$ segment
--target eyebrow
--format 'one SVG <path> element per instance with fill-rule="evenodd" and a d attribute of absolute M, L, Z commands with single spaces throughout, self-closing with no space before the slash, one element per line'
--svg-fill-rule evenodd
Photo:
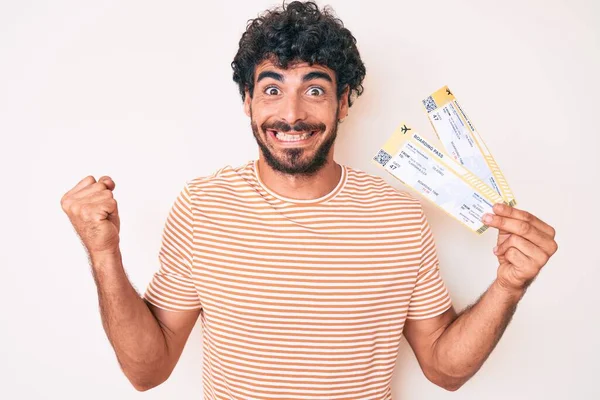
<path fill-rule="evenodd" d="M 329 82 L 333 83 L 332 78 L 327 73 L 319 71 L 313 71 L 303 76 L 302 81 L 305 82 L 316 79 L 323 79 Z M 271 78 L 284 83 L 284 78 L 282 74 L 272 71 L 263 71 L 258 75 L 257 79 L 257 83 L 261 81 L 262 79 Z"/>
<path fill-rule="evenodd" d="M 283 75 L 279 73 L 272 71 L 263 71 L 258 75 L 257 79 L 257 83 L 261 81 L 262 79 L 271 78 L 281 82 L 285 81 L 284 80 Z"/>
<path fill-rule="evenodd" d="M 315 79 L 323 79 L 329 82 L 333 83 L 332 79 L 331 78 L 327 73 L 320 71 L 313 71 L 303 76 L 302 82 L 306 82 Z"/>

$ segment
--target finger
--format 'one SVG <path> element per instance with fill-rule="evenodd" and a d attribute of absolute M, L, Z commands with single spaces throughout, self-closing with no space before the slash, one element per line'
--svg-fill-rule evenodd
<path fill-rule="evenodd" d="M 114 198 L 111 192 L 106 190 L 102 190 L 96 192 L 92 194 L 88 197 L 86 199 L 86 203 L 95 203 L 102 202 L 110 198 Z"/>
<path fill-rule="evenodd" d="M 84 188 L 85 187 L 90 185 L 96 182 L 95 178 L 91 175 L 88 175 L 79 182 L 63 196 L 63 199 L 68 196 Z"/>
<path fill-rule="evenodd" d="M 112 196 L 109 198 L 104 198 L 99 200 L 93 203 L 96 207 L 94 207 L 98 210 L 98 214 L 104 219 L 109 219 L 113 218 L 118 217 L 118 208 L 116 200 Z"/>
<path fill-rule="evenodd" d="M 502 203 L 498 203 L 494 205 L 493 210 L 495 214 L 525 221 L 531 224 L 541 231 L 545 233 L 549 236 L 553 238 L 555 237 L 555 232 L 554 228 L 549 225 L 532 214 L 526 211 L 515 208 Z"/>
<path fill-rule="evenodd" d="M 488 226 L 497 228 L 497 229 L 524 237 L 537 246 L 543 249 L 548 254 L 552 254 L 555 250 L 555 243 L 553 239 L 545 233 L 541 231 L 531 224 L 525 221 L 497 215 L 491 214 L 486 214 L 482 220 Z"/>
<path fill-rule="evenodd" d="M 100 199 L 94 202 L 91 202 L 80 205 L 79 212 L 80 218 L 85 221 L 101 221 L 106 219 L 110 219 L 112 213 L 116 212 L 116 201 L 113 197 L 109 198 Z"/>
<path fill-rule="evenodd" d="M 76 192 L 70 196 L 70 200 L 80 200 L 92 196 L 97 193 L 107 190 L 106 185 L 102 182 L 97 182 L 90 185 Z"/>
<path fill-rule="evenodd" d="M 524 254 L 518 249 L 514 247 L 510 247 L 505 254 L 505 258 L 512 264 L 518 267 L 527 268 L 533 265 L 533 260 L 532 260 Z"/>
<path fill-rule="evenodd" d="M 99 191 L 103 191 L 109 189 L 107 190 L 113 191 L 116 186 L 114 182 L 111 178 L 107 176 L 103 176 L 97 182 L 86 187 L 75 193 L 70 197 L 73 199 L 80 199 L 85 198 Z"/>
<path fill-rule="evenodd" d="M 107 189 L 113 191 L 116 185 L 114 181 L 108 176 L 102 176 L 99 180 L 98 182 L 100 182 L 106 185 Z"/>
<path fill-rule="evenodd" d="M 506 251 L 511 248 L 515 248 L 528 257 L 534 261 L 539 265 L 545 265 L 550 257 L 544 251 L 526 239 L 522 237 L 515 235 L 511 235 L 511 237 L 503 243 L 495 248 L 494 252 L 496 256 L 500 256 L 505 255 Z"/>

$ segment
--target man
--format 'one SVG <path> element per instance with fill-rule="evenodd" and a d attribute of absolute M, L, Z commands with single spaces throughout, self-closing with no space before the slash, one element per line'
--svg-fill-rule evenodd
<path fill-rule="evenodd" d="M 61 204 L 87 249 L 98 289 L 103 325 L 124 373 L 137 390 L 148 390 L 168 379 L 199 316 L 204 334 L 203 382 L 205 399 L 391 399 L 391 379 L 400 339 L 404 334 L 428 379 L 447 390 L 457 390 L 479 369 L 500 338 L 526 289 L 557 249 L 554 229 L 528 212 L 498 205 L 484 223 L 499 230 L 496 253 L 499 264 L 497 277 L 480 299 L 457 316 L 440 274 L 432 233 L 419 201 L 385 183 L 383 179 L 335 162 L 333 156 L 338 124 L 347 114 L 354 98 L 361 94 L 365 69 L 350 32 L 326 10 L 320 11 L 315 3 L 293 2 L 251 21 L 241 39 L 232 67 L 259 150 L 259 158 L 236 168 L 227 166 L 209 176 L 186 181 L 167 218 L 159 254 L 160 265 L 142 298 L 136 293 L 124 273 L 119 246 L 119 218 L 112 179 L 87 177 L 62 197 Z"/>

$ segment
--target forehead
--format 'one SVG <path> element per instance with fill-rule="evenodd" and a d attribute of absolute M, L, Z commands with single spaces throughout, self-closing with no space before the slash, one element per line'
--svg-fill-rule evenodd
<path fill-rule="evenodd" d="M 255 69 L 254 78 L 255 82 L 260 73 L 264 71 L 274 71 L 281 74 L 286 78 L 299 78 L 313 71 L 319 71 L 327 73 L 329 75 L 333 82 L 335 82 L 335 74 L 333 70 L 325 66 L 318 64 L 313 64 L 312 66 L 307 62 L 301 62 L 289 63 L 287 69 L 280 68 L 271 60 L 267 59 L 258 64 Z"/>

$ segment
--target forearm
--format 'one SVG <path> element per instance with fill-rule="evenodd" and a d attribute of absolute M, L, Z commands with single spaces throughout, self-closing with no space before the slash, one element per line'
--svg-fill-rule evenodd
<path fill-rule="evenodd" d="M 494 282 L 476 303 L 464 310 L 443 332 L 437 340 L 434 347 L 435 364 L 440 374 L 453 381 L 451 385 L 464 383 L 478 371 L 498 342 L 515 312 L 518 303 L 525 291 L 512 291 L 504 288 L 495 280 Z"/>
<path fill-rule="evenodd" d="M 96 283 L 103 327 L 114 350 L 121 368 L 132 384 L 138 389 L 143 389 L 151 387 L 165 379 L 164 374 L 167 356 L 167 348 L 164 334 L 158 322 L 144 301 L 135 290 L 129 281 L 124 270 L 120 250 L 115 254 L 91 255 L 90 258 L 94 279 Z"/>

